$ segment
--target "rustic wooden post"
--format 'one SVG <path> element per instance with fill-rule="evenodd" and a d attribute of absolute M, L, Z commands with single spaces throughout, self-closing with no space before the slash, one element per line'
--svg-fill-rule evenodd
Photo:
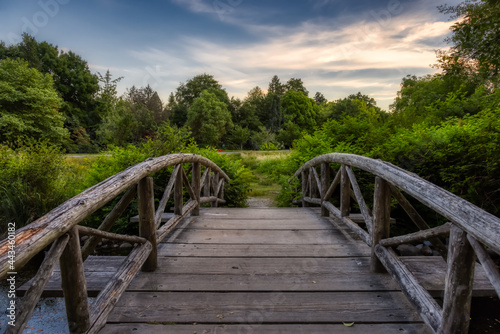
<path fill-rule="evenodd" d="M 386 272 L 385 268 L 378 258 L 375 252 L 375 247 L 381 240 L 389 237 L 390 229 L 390 204 L 391 194 L 388 182 L 379 177 L 376 177 L 375 182 L 373 218 L 373 226 L 371 252 L 371 268 L 372 272 Z"/>
<path fill-rule="evenodd" d="M 84 333 L 90 326 L 90 318 L 86 282 L 84 274 L 84 269 L 79 239 L 79 234 L 76 225 L 68 233 L 70 238 L 60 258 L 61 282 L 63 292 L 65 300 L 65 304 L 69 329 L 70 333 Z"/>
<path fill-rule="evenodd" d="M 450 236 L 448 256 L 448 267 L 445 285 L 445 292 L 443 304 L 443 319 L 440 328 L 440 333 L 468 333 L 472 293 L 472 287 L 474 276 L 475 258 L 475 254 L 467 238 L 467 234 L 458 227 L 452 225 L 450 232 Z"/>
<path fill-rule="evenodd" d="M 142 267 L 142 271 L 150 272 L 156 270 L 157 266 L 157 242 L 156 235 L 155 212 L 154 201 L 153 180 L 151 177 L 147 177 L 140 180 L 138 184 L 138 198 L 139 220 L 139 230 L 140 236 L 148 240 L 152 244 L 152 249 L 147 259 Z M 181 183 L 182 181 L 182 173 L 178 173 L 177 177 L 181 176 Z"/>
<path fill-rule="evenodd" d="M 209 170 L 208 171 L 207 175 L 205 179 L 204 192 L 204 197 L 210 197 L 211 189 L 211 171 L 209 167 L 205 167 Z"/>
<path fill-rule="evenodd" d="M 196 198 L 195 198 L 198 203 L 191 213 L 192 216 L 199 216 L 200 212 L 200 188 L 201 170 L 201 166 L 200 162 L 195 162 L 193 163 L 192 174 L 192 187 Z"/>
<path fill-rule="evenodd" d="M 305 201 L 305 197 L 307 197 L 308 193 L 308 175 L 306 171 L 302 171 L 301 173 L 302 185 L 302 207 L 308 207 L 309 205 L 309 203 Z"/>
<path fill-rule="evenodd" d="M 330 185 L 330 167 L 329 163 L 326 163 L 326 162 L 321 164 L 321 212 L 321 216 L 328 217 L 330 216 L 330 213 L 328 209 L 323 206 L 323 202 L 326 200 L 326 196 L 328 189 Z"/>
<path fill-rule="evenodd" d="M 349 179 L 345 165 L 341 165 L 341 201 L 340 206 L 341 216 L 344 217 L 348 217 L 350 212 L 350 192 L 351 192 Z"/>
<path fill-rule="evenodd" d="M 183 175 L 181 171 L 176 175 L 176 178 L 174 188 L 174 214 L 177 215 L 182 215 L 183 201 Z"/>
<path fill-rule="evenodd" d="M 219 173 L 217 172 L 215 172 L 213 176 L 213 180 L 212 180 L 214 188 L 214 191 L 215 201 L 211 203 L 211 207 L 217 208 L 218 206 L 218 195 L 219 195 L 217 191 L 219 189 L 217 189 L 219 182 Z"/>

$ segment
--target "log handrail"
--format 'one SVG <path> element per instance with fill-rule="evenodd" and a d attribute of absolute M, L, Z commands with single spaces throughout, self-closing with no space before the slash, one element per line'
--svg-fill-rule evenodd
<path fill-rule="evenodd" d="M 476 255 L 498 295 L 500 296 L 500 274 L 489 256 L 484 249 L 483 245 L 500 254 L 500 219 L 469 202 L 409 172 L 390 163 L 361 156 L 343 153 L 330 153 L 313 158 L 300 167 L 289 181 L 297 178 L 302 180 L 302 198 L 294 202 L 303 206 L 320 205 L 322 217 L 331 214 L 344 223 L 362 240 L 372 248 L 371 269 L 376 272 L 387 270 L 399 284 L 403 292 L 419 311 L 426 324 L 436 333 L 467 332 L 470 319 L 468 315 L 470 311 L 472 291 L 472 284 Z M 418 282 L 392 248 L 403 243 L 429 239 L 448 262 L 443 307 L 439 306 L 430 295 Z M 400 204 L 414 223 L 422 231 L 402 236 L 389 238 L 390 220 L 391 196 Z M 367 208 L 353 172 L 352 167 L 371 173 L 375 176 L 375 185 L 373 213 Z M 444 225 L 431 229 L 406 198 L 400 190 L 411 196 L 450 221 Z M 353 221 L 349 216 L 351 197 L 356 201 L 361 210 L 366 229 Z M 330 164 L 341 164 L 334 180 L 328 188 L 330 175 L 325 172 L 330 170 Z M 336 207 L 330 200 L 333 193 L 340 183 L 340 207 Z M 451 235 L 448 249 L 438 237 L 447 234 Z M 319 198 L 313 187 L 321 184 L 321 194 Z M 320 165 L 322 171 L 320 180 L 316 169 Z"/>
<path fill-rule="evenodd" d="M 21 300 L 20 324 L 24 324 L 31 314 L 40 296 L 44 286 L 52 274 L 53 265 L 59 258 L 65 296 L 69 328 L 71 333 L 96 333 L 101 329 L 117 301 L 132 279 L 139 270 L 147 271 L 156 270 L 156 245 L 166 236 L 190 213 L 194 216 L 199 215 L 199 206 L 204 203 L 225 203 L 223 198 L 225 182 L 230 182 L 227 174 L 211 160 L 196 154 L 173 154 L 160 157 L 148 159 L 112 176 L 65 202 L 34 222 L 15 231 L 15 269 L 9 262 L 9 246 L 12 246 L 12 240 L 7 239 L 0 241 L 0 279 L 19 270 L 34 256 L 51 244 L 57 245 L 57 257 L 46 260 L 35 277 L 36 286 Z M 127 241 L 136 244 L 124 263 L 102 291 L 92 305 L 88 305 L 85 277 L 83 271 L 83 261 L 93 250 L 102 237 Z M 140 236 L 125 236 L 107 232 L 125 211 L 137 194 L 139 209 L 139 228 Z M 98 229 L 77 226 L 80 222 L 124 192 L 126 192 Z M 154 203 L 153 179 L 149 176 L 171 166 L 175 166 L 157 210 Z M 161 218 L 173 189 L 174 197 L 174 217 L 160 227 Z M 82 255 L 78 232 L 93 235 L 86 244 Z M 182 166 L 185 162 L 192 164 L 192 186 Z M 21 333 L 23 326 L 9 326 L 6 333 Z M 184 190 L 189 196 L 189 200 L 183 204 Z M 200 196 L 201 187 L 205 188 L 204 197 Z M 206 168 L 201 180 L 201 166 Z M 213 188 L 210 183 L 212 178 L 216 181 Z"/>

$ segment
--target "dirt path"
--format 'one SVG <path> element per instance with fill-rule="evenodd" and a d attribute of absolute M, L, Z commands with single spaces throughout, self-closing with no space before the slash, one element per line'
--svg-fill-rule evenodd
<path fill-rule="evenodd" d="M 276 207 L 275 203 L 274 203 L 273 199 L 269 198 L 254 197 L 250 197 L 247 199 L 248 207 L 258 208 L 256 207 Z"/>

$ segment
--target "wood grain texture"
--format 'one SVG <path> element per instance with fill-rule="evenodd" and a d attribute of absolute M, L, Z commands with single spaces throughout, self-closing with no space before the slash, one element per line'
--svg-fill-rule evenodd
<path fill-rule="evenodd" d="M 428 334 L 433 333 L 425 325 L 419 324 L 354 324 L 351 328 L 341 324 L 330 324 L 316 325 L 298 324 L 286 325 L 288 324 L 274 325 L 249 323 L 246 318 L 242 323 L 232 325 L 222 324 L 197 324 L 193 325 L 157 324 L 129 323 L 131 324 L 108 324 L 99 334 L 157 334 L 161 333 L 170 334 L 232 334 L 250 333 L 271 334 L 281 333 L 286 334 L 364 334 L 368 333 L 373 334 Z"/>

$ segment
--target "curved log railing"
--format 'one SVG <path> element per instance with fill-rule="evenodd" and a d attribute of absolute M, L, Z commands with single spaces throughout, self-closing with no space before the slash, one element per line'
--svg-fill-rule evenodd
<path fill-rule="evenodd" d="M 20 306 L 16 305 L 15 326 L 8 326 L 6 333 L 21 333 L 30 317 L 51 275 L 57 260 L 60 261 L 63 291 L 65 298 L 69 329 L 71 333 L 97 333 L 104 325 L 109 314 L 120 297 L 139 270 L 155 271 L 157 263 L 156 246 L 190 213 L 194 216 L 199 215 L 200 203 L 212 203 L 212 207 L 224 202 L 224 185 L 230 178 L 213 162 L 201 156 L 192 154 L 173 154 L 147 160 L 123 171 L 88 189 L 59 206 L 34 222 L 10 234 L 8 238 L 0 242 L 0 279 L 14 275 L 34 256 L 52 244 L 29 289 L 23 298 Z M 92 305 L 88 304 L 87 292 L 83 266 L 84 259 L 93 252 L 102 237 L 126 241 L 136 244 L 118 271 L 98 295 Z M 125 211 L 137 194 L 138 200 L 139 222 L 139 236 L 126 236 L 108 232 L 116 221 Z M 112 200 L 125 191 L 125 193 L 97 230 L 77 224 Z M 157 209 L 154 202 L 153 179 L 149 176 L 170 166 L 175 166 Z M 162 226 L 162 215 L 173 192 L 174 202 L 174 216 Z M 92 235 L 81 250 L 79 233 Z M 183 204 L 183 193 L 185 189 L 191 198 Z M 193 164 L 186 173 L 183 164 Z M 191 172 L 191 185 L 188 177 Z"/>
<path fill-rule="evenodd" d="M 331 214 L 342 221 L 367 244 L 372 248 L 371 269 L 376 272 L 387 270 L 394 277 L 409 300 L 416 306 L 425 322 L 436 333 L 468 333 L 469 320 L 476 255 L 496 292 L 500 297 L 500 275 L 495 265 L 485 250 L 484 246 L 495 252 L 500 254 L 500 219 L 457 196 L 411 173 L 389 163 L 357 155 L 338 153 L 332 153 L 319 156 L 307 162 L 294 174 L 293 178 L 301 178 L 302 188 L 301 202 L 303 206 L 320 205 L 323 217 Z M 439 306 L 427 291 L 422 287 L 393 250 L 392 247 L 405 243 L 429 239 L 447 260 L 448 266 L 446 278 L 443 307 Z M 391 196 L 394 197 L 421 231 L 407 235 L 389 238 L 390 222 Z M 375 182 L 373 212 L 367 206 L 351 166 L 375 174 Z M 400 189 L 450 221 L 446 224 L 435 228 L 430 228 L 402 193 Z M 349 218 L 351 197 L 356 201 L 360 209 L 366 230 Z M 335 190 L 340 184 L 340 208 L 334 206 L 330 200 Z M 330 184 L 331 164 L 340 164 L 340 169 Z M 450 234 L 448 250 L 438 237 Z"/>

